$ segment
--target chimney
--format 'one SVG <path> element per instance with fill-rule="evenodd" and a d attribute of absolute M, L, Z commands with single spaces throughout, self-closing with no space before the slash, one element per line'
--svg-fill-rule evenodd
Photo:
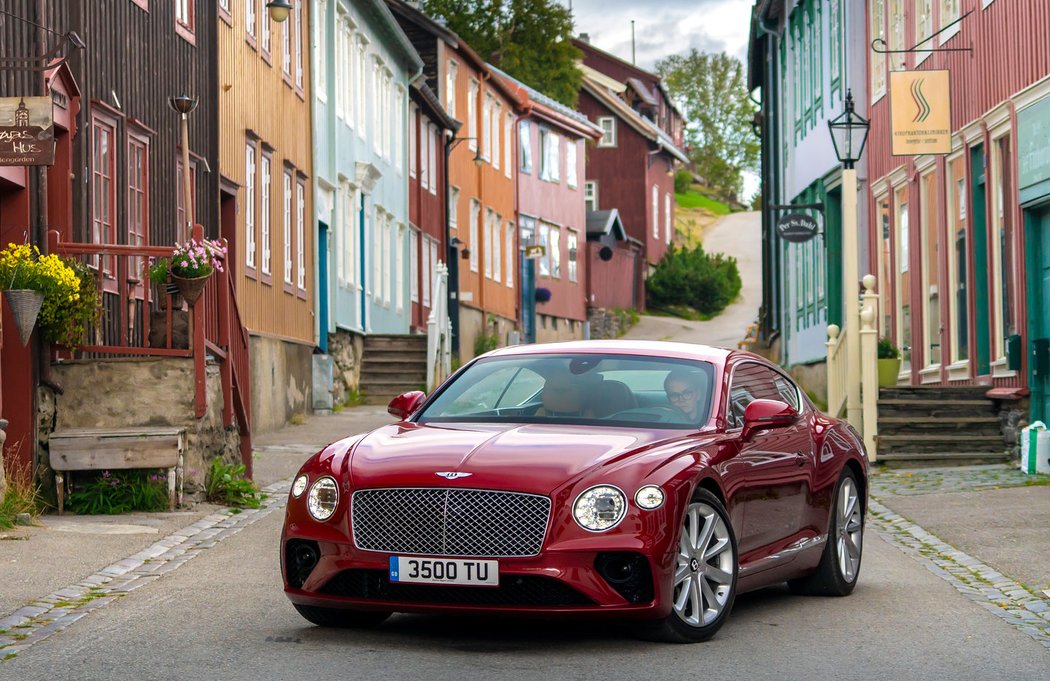
<path fill-rule="evenodd" d="M 585 43 L 589 44 L 590 42 L 590 37 L 588 33 L 580 33 L 579 36 L 579 40 Z"/>

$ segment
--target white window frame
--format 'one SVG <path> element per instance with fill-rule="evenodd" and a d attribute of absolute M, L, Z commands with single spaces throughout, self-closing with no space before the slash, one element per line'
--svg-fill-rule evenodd
<path fill-rule="evenodd" d="M 408 135 L 409 137 L 409 174 L 411 178 L 416 178 L 418 161 L 417 157 L 418 147 L 417 138 L 419 130 L 419 109 L 413 102 L 410 106 Z"/>
<path fill-rule="evenodd" d="M 431 307 L 432 304 L 431 295 L 432 288 L 431 283 L 433 273 L 429 256 L 431 239 L 430 237 L 424 237 L 423 242 L 422 265 L 422 276 L 423 280 L 422 289 L 422 303 L 424 307 Z"/>
<path fill-rule="evenodd" d="M 599 210 L 599 191 L 598 182 L 594 180 L 585 181 L 584 203 L 587 211 L 595 211 Z"/>
<path fill-rule="evenodd" d="M 368 48 L 369 42 L 362 32 L 357 32 L 356 58 L 357 74 L 355 78 L 353 91 L 358 94 L 353 107 L 356 114 L 356 121 L 358 136 L 365 140 L 366 134 L 367 111 L 366 104 L 366 85 L 368 74 Z"/>
<path fill-rule="evenodd" d="M 561 279 L 561 259 L 560 242 L 561 228 L 553 225 L 550 228 L 549 238 L 550 250 L 550 277 L 556 279 Z"/>
<path fill-rule="evenodd" d="M 270 201 L 271 167 L 272 161 L 271 156 L 264 152 L 261 158 L 260 170 L 262 175 L 261 182 L 261 212 L 260 216 L 261 228 L 261 256 L 260 269 L 263 274 L 268 276 L 272 274 L 271 214 L 272 208 Z"/>
<path fill-rule="evenodd" d="M 306 189 L 305 179 L 297 178 L 296 188 L 297 204 L 297 221 L 295 245 L 296 249 L 296 269 L 297 273 L 296 284 L 299 291 L 306 291 L 306 249 L 305 245 L 306 223 Z"/>
<path fill-rule="evenodd" d="M 566 184 L 571 189 L 577 189 L 578 183 L 577 141 L 566 137 Z"/>
<path fill-rule="evenodd" d="M 432 124 L 428 126 L 428 134 L 429 172 L 431 178 L 429 192 L 436 197 L 438 188 L 437 165 L 437 160 L 439 145 L 439 131 L 436 125 Z"/>
<path fill-rule="evenodd" d="M 318 14 L 319 20 L 314 22 L 316 27 L 316 33 L 315 40 L 317 47 L 315 54 L 318 60 L 313 70 L 316 86 L 315 90 L 320 100 L 326 101 L 327 75 L 326 55 L 327 47 L 327 11 L 326 6 L 327 0 L 318 0 Z M 338 49 L 335 55 L 337 65 L 341 62 L 342 54 Z M 336 33 L 340 31 L 340 24 L 336 23 Z"/>
<path fill-rule="evenodd" d="M 404 309 L 404 292 L 405 280 L 404 271 L 405 225 L 399 222 L 396 227 L 397 231 L 395 258 L 395 267 L 393 275 L 396 280 L 396 295 L 395 308 L 398 313 L 402 313 Z"/>
<path fill-rule="evenodd" d="M 392 133 L 394 137 L 394 141 L 395 167 L 399 175 L 403 173 L 404 165 L 405 107 L 407 99 L 407 94 L 405 89 L 399 82 L 395 88 L 395 112 L 396 118 Z"/>
<path fill-rule="evenodd" d="M 570 282 L 578 282 L 578 263 L 580 259 L 580 254 L 578 248 L 578 235 L 575 229 L 567 229 L 568 278 Z"/>
<path fill-rule="evenodd" d="M 445 94 L 445 107 L 446 111 L 451 118 L 456 118 L 456 89 L 458 70 L 458 63 L 452 59 L 448 59 L 446 69 Z"/>
<path fill-rule="evenodd" d="M 658 185 L 654 184 L 652 186 L 650 199 L 652 206 L 652 238 L 659 240 L 659 189 Z"/>
<path fill-rule="evenodd" d="M 304 70 L 302 36 L 303 18 L 302 9 L 304 2 L 301 1 L 294 4 L 295 34 L 295 87 L 302 90 L 304 83 Z"/>
<path fill-rule="evenodd" d="M 244 4 L 245 8 L 245 30 L 248 35 L 255 39 L 257 35 L 257 8 L 254 0 L 246 0 Z"/>
<path fill-rule="evenodd" d="M 478 236 L 480 227 L 479 223 L 481 218 L 481 207 L 480 202 L 472 198 L 469 205 L 470 209 L 468 242 L 469 254 L 469 265 L 471 271 L 477 273 L 479 270 L 479 254 L 478 250 L 480 245 Z"/>
<path fill-rule="evenodd" d="M 920 47 L 920 51 L 915 52 L 915 61 L 916 65 L 921 63 L 933 53 L 929 51 L 922 51 L 923 48 L 931 48 L 932 41 L 922 42 L 927 40 L 933 33 L 933 4 L 934 0 L 915 0 L 915 44 L 923 43 Z"/>
<path fill-rule="evenodd" d="M 530 175 L 533 171 L 534 166 L 533 159 L 533 150 L 531 142 L 531 136 L 532 124 L 530 120 L 526 119 L 519 121 L 518 130 L 520 150 L 519 155 L 520 159 L 519 170 Z"/>
<path fill-rule="evenodd" d="M 254 269 L 256 265 L 256 236 L 255 232 L 256 200 L 255 190 L 256 156 L 256 148 L 254 143 L 249 142 L 246 147 L 245 194 L 245 232 L 246 266 Z"/>
<path fill-rule="evenodd" d="M 282 225 L 283 247 L 283 280 L 285 284 L 290 286 L 293 281 L 292 277 L 293 265 L 292 232 L 292 207 L 294 179 L 291 171 L 285 167 L 283 174 L 283 216 Z"/>
<path fill-rule="evenodd" d="M 503 223 L 501 215 L 495 214 L 492 233 L 493 280 L 499 284 L 502 280 L 502 227 Z"/>
<path fill-rule="evenodd" d="M 871 100 L 873 104 L 886 94 L 888 65 L 887 55 L 872 52 L 869 66 L 871 82 Z M 870 0 L 870 23 L 872 40 L 879 39 L 886 41 L 886 0 Z"/>
<path fill-rule="evenodd" d="M 483 265 L 485 278 L 491 279 L 493 272 L 493 250 L 492 239 L 494 224 L 495 213 L 492 208 L 487 208 L 485 212 L 485 218 L 483 235 L 484 261 Z"/>
<path fill-rule="evenodd" d="M 420 251 L 420 234 L 417 229 L 411 228 L 409 235 L 409 242 L 410 300 L 411 304 L 420 302 L 420 268 L 421 264 L 419 255 Z"/>
<path fill-rule="evenodd" d="M 516 251 L 514 247 L 515 227 L 513 222 L 508 221 L 505 233 L 505 251 L 507 255 L 506 280 L 506 284 L 508 288 L 513 288 L 514 284 L 514 272 L 517 264 Z"/>
<path fill-rule="evenodd" d="M 499 170 L 502 155 L 501 150 L 501 131 L 500 120 L 502 117 L 502 104 L 498 101 L 494 101 L 494 107 L 491 112 L 492 114 L 492 122 L 491 126 L 492 132 L 492 157 L 491 161 L 494 169 Z"/>
<path fill-rule="evenodd" d="M 481 151 L 481 155 L 483 159 L 491 163 L 492 138 L 491 121 L 491 112 L 494 102 L 491 93 L 486 92 L 483 99 L 482 118 Z"/>
<path fill-rule="evenodd" d="M 476 151 L 478 147 L 477 142 L 478 135 L 477 128 L 477 99 L 479 91 L 479 84 L 477 80 L 471 78 L 469 82 L 467 106 L 468 138 L 468 146 L 471 151 Z"/>
<path fill-rule="evenodd" d="M 940 9 L 939 16 L 940 20 L 938 26 L 943 32 L 939 34 L 938 39 L 941 46 L 947 42 L 959 32 L 961 25 L 960 23 L 956 23 L 946 30 L 943 30 L 945 26 L 958 20 L 961 15 L 961 5 L 960 0 L 940 0 Z"/>
<path fill-rule="evenodd" d="M 460 192 L 459 187 L 451 185 L 449 185 L 448 205 L 449 213 L 449 225 L 450 229 L 458 229 L 458 203 Z"/>
<path fill-rule="evenodd" d="M 504 166 L 505 178 L 512 179 L 513 160 L 514 156 L 513 151 L 514 145 L 513 130 L 514 116 L 509 110 L 505 116 L 504 125 Z"/>
<path fill-rule="evenodd" d="M 430 157 L 431 147 L 430 141 L 431 137 L 430 131 L 432 124 L 428 119 L 425 123 L 421 123 L 420 128 L 420 169 L 419 174 L 421 187 L 425 190 L 429 190 L 432 182 L 430 173 L 431 163 Z"/>
<path fill-rule="evenodd" d="M 671 195 L 669 192 L 665 192 L 664 199 L 664 210 L 665 232 L 665 242 L 669 245 L 672 241 L 673 234 L 672 219 L 672 204 Z"/>
<path fill-rule="evenodd" d="M 612 148 L 617 146 L 617 135 L 616 118 L 612 116 L 602 116 L 597 119 L 598 124 L 602 129 L 603 133 L 597 144 L 598 147 L 606 148 Z"/>

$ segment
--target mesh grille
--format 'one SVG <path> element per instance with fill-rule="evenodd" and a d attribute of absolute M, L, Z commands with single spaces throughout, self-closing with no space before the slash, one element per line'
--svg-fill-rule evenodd
<path fill-rule="evenodd" d="M 541 576 L 501 576 L 500 587 L 490 588 L 443 585 L 426 585 L 391 583 L 385 571 L 350 569 L 338 574 L 321 589 L 322 593 L 350 598 L 407 603 L 425 603 L 467 605 L 496 605 L 526 607 L 558 607 L 595 605 L 593 601 L 562 582 Z"/>
<path fill-rule="evenodd" d="M 551 506 L 550 498 L 529 494 L 510 492 L 461 489 L 399 488 L 394 489 L 361 490 L 354 493 L 352 501 L 352 530 L 356 546 L 363 550 L 424 555 L 479 557 L 512 557 L 537 555 L 542 547 Z"/>

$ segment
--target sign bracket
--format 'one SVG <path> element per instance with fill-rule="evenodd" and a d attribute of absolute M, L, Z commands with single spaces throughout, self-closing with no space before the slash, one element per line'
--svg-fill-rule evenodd
<path fill-rule="evenodd" d="M 909 49 L 897 50 L 890 50 L 885 40 L 878 38 L 874 39 L 871 44 L 872 50 L 879 54 L 892 54 L 922 52 L 969 52 L 972 58 L 973 54 L 972 42 L 969 47 L 961 48 L 920 48 L 919 46 L 931 40 L 953 26 L 961 22 L 975 10 L 970 10 L 961 16 L 956 20 L 950 23 Z M 881 48 L 876 45 L 881 45 Z"/>

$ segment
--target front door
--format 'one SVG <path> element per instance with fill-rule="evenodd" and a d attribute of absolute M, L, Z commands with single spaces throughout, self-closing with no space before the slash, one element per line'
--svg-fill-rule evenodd
<path fill-rule="evenodd" d="M 1030 250 L 1028 293 L 1029 339 L 1029 367 L 1031 398 L 1031 419 L 1050 423 L 1050 206 L 1044 205 L 1039 208 L 1024 211 L 1028 243 L 1038 247 Z"/>

